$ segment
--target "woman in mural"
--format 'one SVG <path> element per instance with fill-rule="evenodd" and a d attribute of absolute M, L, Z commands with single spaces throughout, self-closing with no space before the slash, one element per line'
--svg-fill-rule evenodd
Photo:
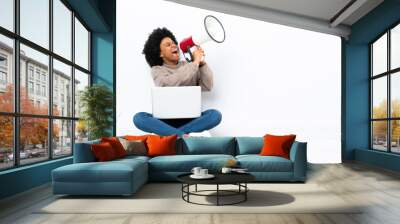
<path fill-rule="evenodd" d="M 147 62 L 151 68 L 151 75 L 156 86 L 164 87 L 169 86 L 200 86 L 203 91 L 210 91 L 213 86 L 213 74 L 207 63 L 203 60 L 204 52 L 202 48 L 198 46 L 193 53 L 193 62 L 180 61 L 179 49 L 177 46 L 177 41 L 172 32 L 165 28 L 156 28 L 150 35 L 144 46 L 143 53 Z M 189 133 L 206 131 L 218 125 L 221 121 L 222 116 L 220 112 L 214 109 L 210 109 L 202 112 L 200 117 L 192 119 L 160 119 L 154 118 L 152 114 L 144 112 L 140 112 L 134 115 L 133 121 L 136 127 L 144 131 L 161 135 L 175 135 L 182 136 Z"/>

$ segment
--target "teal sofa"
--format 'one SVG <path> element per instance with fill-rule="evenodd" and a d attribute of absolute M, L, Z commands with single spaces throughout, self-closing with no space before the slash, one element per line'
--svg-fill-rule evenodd
<path fill-rule="evenodd" d="M 193 167 L 199 166 L 208 169 L 212 172 L 218 172 L 230 160 L 236 160 L 242 168 L 247 168 L 249 172 L 255 176 L 257 182 L 305 182 L 307 167 L 307 143 L 293 142 L 290 153 L 290 159 L 273 156 L 258 156 L 263 145 L 263 137 L 190 137 L 176 140 L 177 155 L 152 157 L 140 156 L 129 156 L 121 159 L 105 162 L 96 162 L 89 145 L 99 142 L 95 141 L 75 144 L 74 163 L 52 170 L 52 185 L 54 194 L 81 195 L 132 195 L 143 185 L 148 182 L 176 181 L 176 177 L 181 174 L 190 172 Z"/>

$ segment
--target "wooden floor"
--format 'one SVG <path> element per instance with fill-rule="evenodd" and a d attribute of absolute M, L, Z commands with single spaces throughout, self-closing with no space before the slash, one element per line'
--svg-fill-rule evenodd
<path fill-rule="evenodd" d="M 95 223 L 114 224 L 127 224 L 131 223 L 144 224 L 181 224 L 208 224 L 218 224 L 225 223 L 229 224 L 290 223 L 302 223 L 306 224 L 321 223 L 359 223 L 400 224 L 400 174 L 391 172 L 357 163 L 345 163 L 347 164 L 324 165 L 310 165 L 308 183 L 316 183 L 335 193 L 346 201 L 361 201 L 366 204 L 361 213 L 353 214 L 235 214 L 122 214 L 36 214 L 32 212 L 53 200 L 49 184 L 0 202 L 0 223 L 25 223 L 29 224 L 72 223 L 76 224 L 80 223 L 89 224 Z"/>

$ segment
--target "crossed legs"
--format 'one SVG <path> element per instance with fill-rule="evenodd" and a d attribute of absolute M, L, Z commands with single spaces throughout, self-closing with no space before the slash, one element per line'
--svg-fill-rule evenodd
<path fill-rule="evenodd" d="M 168 121 L 164 121 L 160 119 L 154 118 L 152 114 L 144 112 L 139 112 L 133 117 L 133 121 L 136 127 L 146 132 L 153 133 L 164 136 L 177 134 L 175 135 L 181 136 L 188 133 L 197 132 L 201 132 L 212 128 L 218 125 L 221 121 L 222 117 L 221 113 L 217 110 L 213 109 L 209 109 L 201 113 L 200 117 L 189 120 L 185 123 L 175 128 L 172 124 L 173 122 Z M 181 122 L 175 122 L 178 123 L 183 123 Z"/>

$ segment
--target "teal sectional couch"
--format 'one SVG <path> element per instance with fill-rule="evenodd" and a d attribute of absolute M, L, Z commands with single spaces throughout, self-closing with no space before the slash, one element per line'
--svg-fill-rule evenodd
<path fill-rule="evenodd" d="M 236 160 L 241 167 L 245 168 L 256 177 L 256 181 L 263 182 L 302 182 L 306 181 L 307 161 L 307 143 L 295 142 L 292 146 L 289 159 L 273 156 L 258 156 L 263 144 L 263 137 L 191 137 L 177 140 L 177 155 L 152 157 L 140 156 L 129 156 L 121 159 L 105 162 L 96 162 L 89 145 L 99 142 L 95 141 L 75 144 L 74 163 L 66 166 L 60 167 L 52 171 L 53 194 L 84 195 L 132 195 L 143 185 L 149 181 L 155 182 L 168 181 L 176 181 L 176 177 L 181 174 L 190 172 L 193 167 L 199 166 L 208 169 L 212 172 L 217 172 L 230 160 Z"/>

